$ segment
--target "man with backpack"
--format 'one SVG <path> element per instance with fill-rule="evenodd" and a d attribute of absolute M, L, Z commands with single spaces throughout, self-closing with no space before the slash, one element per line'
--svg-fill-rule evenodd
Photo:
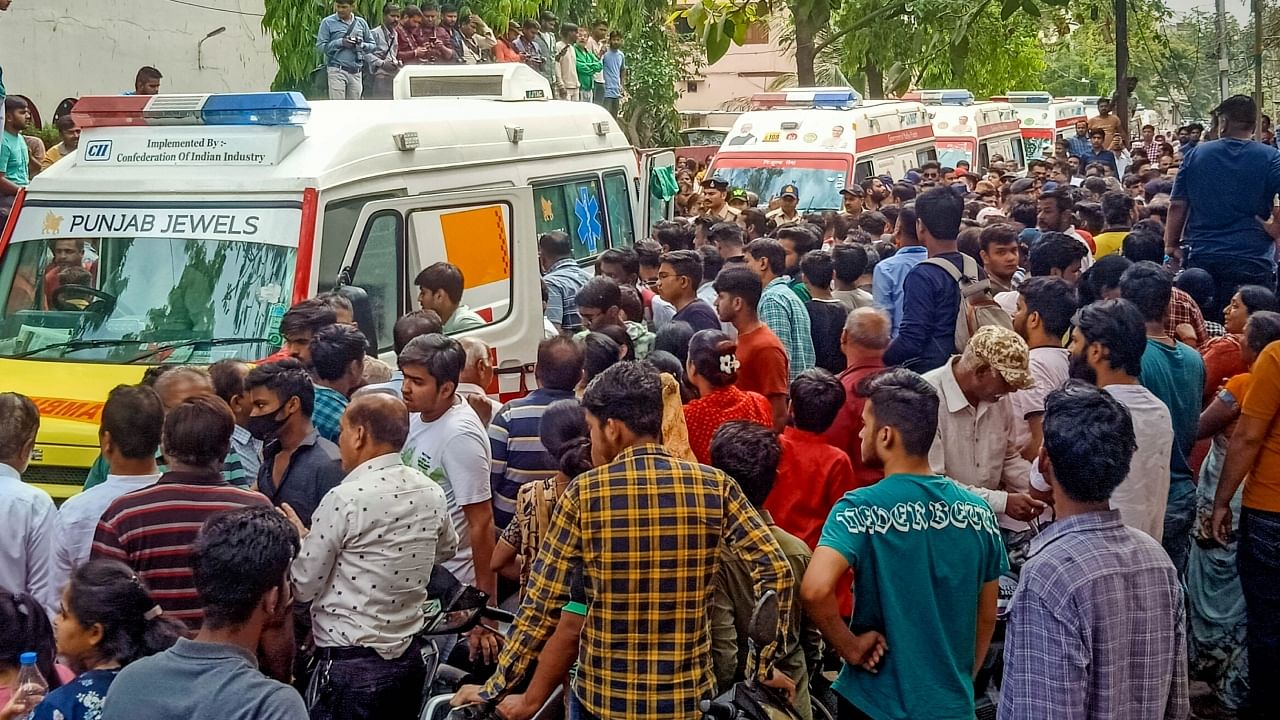
<path fill-rule="evenodd" d="M 923 374 L 941 366 L 956 352 L 963 349 L 970 335 L 981 326 L 998 325 L 1012 329 L 1009 314 L 995 304 L 990 294 L 984 272 L 974 259 L 958 251 L 957 240 L 964 209 L 964 201 L 948 188 L 933 188 L 919 195 L 915 201 L 917 235 L 928 250 L 928 259 L 913 267 L 903 281 L 902 313 L 898 333 L 885 353 L 885 365 L 899 365 Z"/>

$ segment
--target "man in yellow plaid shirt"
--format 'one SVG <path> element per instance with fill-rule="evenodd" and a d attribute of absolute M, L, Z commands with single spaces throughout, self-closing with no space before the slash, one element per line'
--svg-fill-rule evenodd
<path fill-rule="evenodd" d="M 700 719 L 698 702 L 714 695 L 709 626 L 713 587 L 722 545 L 751 563 L 757 596 L 771 589 L 779 594 L 781 628 L 791 621 L 790 590 L 796 580 L 770 531 L 734 481 L 721 471 L 672 457 L 661 446 L 662 397 L 659 373 L 645 363 L 619 363 L 598 376 L 583 395 L 597 468 L 575 479 L 559 502 L 548 533 L 531 573 L 526 595 L 510 637 L 499 658 L 497 671 L 483 688 L 464 688 L 454 699 L 455 704 L 495 699 L 525 676 L 533 660 L 553 661 L 539 655 L 557 623 L 560 610 L 572 601 L 570 589 L 575 574 L 582 573 L 587 610 L 578 655 L 579 668 L 574 693 L 588 718 Z M 790 680 L 770 671 L 776 644 L 764 650 L 760 673 L 767 684 L 793 690 Z"/>

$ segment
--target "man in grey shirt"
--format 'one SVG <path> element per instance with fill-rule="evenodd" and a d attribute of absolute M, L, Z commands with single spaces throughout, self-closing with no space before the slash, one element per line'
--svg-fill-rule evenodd
<path fill-rule="evenodd" d="M 256 653 L 260 645 L 275 646 L 274 634 L 290 631 L 285 621 L 293 603 L 286 574 L 299 547 L 299 535 L 285 517 L 270 506 L 255 506 L 210 516 L 192 547 L 193 581 L 203 603 L 204 623 L 194 639 L 181 639 L 170 650 L 136 661 L 121 671 L 110 687 L 103 709 L 102 720 L 305 720 L 308 712 L 299 693 L 288 685 L 269 678 L 259 670 Z"/>

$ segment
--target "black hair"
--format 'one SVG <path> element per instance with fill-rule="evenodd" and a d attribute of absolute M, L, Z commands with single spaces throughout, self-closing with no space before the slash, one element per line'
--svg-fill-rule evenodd
<path fill-rule="evenodd" d="M 341 378 L 353 361 L 360 361 L 364 358 L 367 345 L 367 340 L 364 334 L 353 326 L 340 324 L 334 324 L 318 331 L 310 343 L 312 366 L 315 373 L 321 380 L 332 381 Z"/>
<path fill-rule="evenodd" d="M 754 259 L 765 259 L 772 274 L 781 276 L 786 270 L 786 252 L 782 245 L 776 240 L 771 238 L 758 238 L 747 245 L 744 251 Z"/>
<path fill-rule="evenodd" d="M 587 383 L 620 360 L 620 347 L 613 339 L 606 335 L 596 332 L 591 332 L 574 341 L 580 344 L 583 356 L 583 382 Z"/>
<path fill-rule="evenodd" d="M 723 258 L 715 247 L 708 243 L 700 247 L 696 252 L 698 252 L 702 261 L 702 281 L 705 282 L 709 279 L 714 279 L 722 269 L 725 263 Z"/>
<path fill-rule="evenodd" d="M 1022 195 L 1014 195 L 1007 202 L 1007 214 L 1010 219 L 1026 227 L 1035 228 L 1037 223 L 1038 210 L 1036 202 L 1028 196 Z"/>
<path fill-rule="evenodd" d="M 606 311 L 612 307 L 621 307 L 621 295 L 619 287 L 613 279 L 607 276 L 600 275 L 590 279 L 575 296 L 575 302 L 578 308 L 586 307 Z"/>
<path fill-rule="evenodd" d="M 187 399 L 167 413 L 164 420 L 162 435 L 163 454 L 171 463 L 176 462 L 197 467 L 219 470 L 229 450 L 231 438 L 235 425 L 229 406 L 218 398 L 199 394 Z"/>
<path fill-rule="evenodd" d="M 688 250 L 692 248 L 695 240 L 695 228 L 693 224 L 682 222 L 672 222 L 655 227 L 654 240 L 668 251 Z"/>
<path fill-rule="evenodd" d="M 619 288 L 620 294 L 620 308 L 626 315 L 628 321 L 644 323 L 644 309 L 642 300 L 636 287 L 632 286 L 623 286 Z"/>
<path fill-rule="evenodd" d="M 1103 299 L 1105 291 L 1119 287 L 1120 278 L 1125 270 L 1132 265 L 1131 261 L 1119 255 L 1107 255 L 1097 260 L 1082 277 L 1079 284 L 1082 306 L 1094 301 Z"/>
<path fill-rule="evenodd" d="M 703 273 L 702 259 L 698 252 L 691 250 L 675 250 L 665 253 L 661 257 L 661 263 L 670 265 L 677 275 L 687 277 L 690 281 L 690 290 L 695 291 L 702 281 Z"/>
<path fill-rule="evenodd" d="M 25 593 L 14 593 L 0 588 L 0 668 L 20 668 L 20 656 L 27 652 L 35 652 L 37 656 L 36 666 L 44 677 L 51 690 L 62 686 L 62 680 L 55 671 L 56 645 L 53 630 L 45 610 L 35 598 Z"/>
<path fill-rule="evenodd" d="M 1256 353 L 1260 353 L 1271 343 L 1280 338 L 1280 313 L 1268 310 L 1259 310 L 1250 315 L 1245 327 L 1245 343 Z"/>
<path fill-rule="evenodd" d="M 245 385 L 245 377 L 249 369 L 248 364 L 242 360 L 234 358 L 227 358 L 217 361 L 208 367 L 208 373 L 216 395 L 229 404 L 233 398 L 246 392 Z"/>
<path fill-rule="evenodd" d="M 663 398 L 661 377 L 654 366 L 644 362 L 621 362 L 613 365 L 590 382 L 582 396 L 582 406 L 601 423 L 616 419 L 638 435 L 657 437 L 661 435 L 663 412 Z"/>
<path fill-rule="evenodd" d="M 750 421 L 734 420 L 723 424 L 715 431 L 710 444 L 710 464 L 735 479 L 751 506 L 761 508 L 775 485 L 782 447 L 776 435 L 771 429 Z"/>
<path fill-rule="evenodd" d="M 163 76 L 157 68 L 150 66 L 142 66 L 137 72 L 135 76 L 135 85 L 143 81 L 163 79 Z"/>
<path fill-rule="evenodd" d="M 1168 311 L 1168 306 L 1172 295 L 1173 283 L 1172 278 L 1168 271 L 1153 262 L 1144 261 L 1136 263 L 1125 271 L 1120 280 L 1121 298 L 1134 303 L 1146 321 L 1151 322 L 1162 320 Z"/>
<path fill-rule="evenodd" d="M 915 209 L 918 219 L 934 238 L 944 240 L 955 240 L 959 233 L 964 207 L 963 201 L 947 188 L 935 188 L 923 192 L 915 201 Z"/>
<path fill-rule="evenodd" d="M 638 240 L 634 247 L 637 256 L 638 266 L 656 268 L 661 264 L 661 260 L 662 248 L 660 244 L 650 239 Z"/>
<path fill-rule="evenodd" d="M 398 357 L 398 364 L 401 369 L 408 365 L 425 368 L 439 387 L 451 382 L 456 388 L 462 371 L 466 364 L 466 353 L 459 340 L 440 334 L 431 334 L 415 338 L 407 345 Z"/>
<path fill-rule="evenodd" d="M 1275 293 L 1264 285 L 1241 285 L 1236 291 L 1250 316 L 1259 311 L 1275 311 L 1280 310 L 1280 304 Z"/>
<path fill-rule="evenodd" d="M 801 256 L 820 247 L 822 243 L 820 232 L 814 232 L 808 225 L 790 225 L 779 228 L 774 235 L 778 241 L 786 240 L 790 241 L 797 256 Z"/>
<path fill-rule="evenodd" d="M 539 427 L 540 439 L 547 453 L 556 461 L 561 472 L 571 479 L 592 469 L 590 436 L 583 406 L 575 399 L 564 399 L 552 403 L 543 411 Z"/>
<path fill-rule="evenodd" d="M 443 332 L 443 320 L 435 310 L 415 310 L 400 317 L 393 327 L 393 345 L 395 353 L 399 355 L 410 341 L 417 337 L 430 334 L 438 334 Z"/>
<path fill-rule="evenodd" d="M 1188 294 L 1202 311 L 1211 306 L 1214 298 L 1215 284 L 1211 275 L 1205 270 L 1201 268 L 1185 268 L 1174 279 L 1174 286 Z"/>
<path fill-rule="evenodd" d="M 449 298 L 452 303 L 457 304 L 462 300 L 465 283 L 464 277 L 461 271 L 457 266 L 447 262 L 436 262 L 422 270 L 415 278 L 415 285 L 419 288 L 432 292 L 443 290 Z"/>
<path fill-rule="evenodd" d="M 1028 258 L 1028 268 L 1032 276 L 1048 276 L 1053 269 L 1064 271 L 1073 264 L 1081 261 L 1088 251 L 1087 247 L 1077 239 L 1064 233 L 1056 232 L 1045 232 L 1031 246 Z"/>
<path fill-rule="evenodd" d="M 6 114 L 20 110 L 29 108 L 29 104 L 22 97 L 10 95 L 4 97 L 4 110 Z"/>
<path fill-rule="evenodd" d="M 307 332 L 313 335 L 324 327 L 336 324 L 337 316 L 334 310 L 328 303 L 316 298 L 309 298 L 294 305 L 283 315 L 280 326 L 280 333 L 286 339 L 300 332 Z"/>
<path fill-rule="evenodd" d="M 1073 322 L 1084 338 L 1086 344 L 1098 343 L 1108 350 L 1109 367 L 1121 369 L 1127 374 L 1137 378 L 1141 372 L 1141 360 L 1146 348 L 1145 322 L 1139 309 L 1131 302 L 1125 299 L 1112 299 L 1093 303 L 1082 308 L 1073 318 Z"/>
<path fill-rule="evenodd" d="M 718 293 L 724 293 L 743 299 L 744 303 L 753 310 L 757 307 L 763 291 L 763 287 L 760 277 L 747 267 L 737 266 L 731 266 L 726 268 L 719 273 L 713 283 L 713 289 Z"/>
<path fill-rule="evenodd" d="M 939 400 L 937 390 L 919 374 L 904 368 L 890 368 L 864 378 L 856 389 L 857 396 L 868 400 L 872 405 L 872 414 L 875 419 L 875 428 L 891 427 L 897 430 L 902 440 L 904 452 L 914 457 L 927 457 L 934 440 L 938 422 Z"/>
<path fill-rule="evenodd" d="M 805 279 L 810 283 L 818 287 L 830 288 L 834 274 L 834 264 L 832 255 L 822 250 L 814 250 L 805 254 L 800 261 L 801 270 Z"/>
<path fill-rule="evenodd" d="M 572 242 L 569 236 L 561 231 L 552 231 L 539 236 L 537 248 L 549 257 L 556 260 L 572 256 Z"/>
<path fill-rule="evenodd" d="M 123 666 L 143 657 L 166 650 L 187 633 L 185 624 L 162 614 L 156 615 L 152 612 L 158 606 L 141 580 L 128 565 L 113 559 L 93 559 L 77 567 L 71 575 L 66 591 L 66 608 L 84 628 L 101 625 L 102 637 L 95 649 L 98 660 L 118 663 Z"/>
<path fill-rule="evenodd" d="M 1104 390 L 1073 379 L 1046 396 L 1043 423 L 1043 446 L 1052 466 L 1054 479 L 1068 497 L 1079 502 L 1101 503 L 1107 500 L 1128 475 L 1132 457 L 1137 448 L 1132 418 L 1125 406 Z"/>
<path fill-rule="evenodd" d="M 355 399 L 344 411 L 342 417 L 350 428 L 362 427 L 373 441 L 385 446 L 400 449 L 406 444 L 409 431 L 409 412 L 401 399 L 392 395 L 380 394 Z M 387 412 L 384 403 L 392 403 L 392 411 Z"/>
<path fill-rule="evenodd" d="M 753 230 L 756 237 L 765 237 L 769 232 L 770 226 L 770 222 L 765 212 L 757 208 L 747 208 L 742 211 L 739 217 L 745 228 Z"/>
<path fill-rule="evenodd" d="M 1029 313 L 1034 312 L 1038 314 L 1048 335 L 1055 338 L 1062 338 L 1071 327 L 1071 319 L 1077 308 L 1076 292 L 1072 286 L 1060 277 L 1032 277 L 1024 281 L 1018 288 Z"/>
<path fill-rule="evenodd" d="M 834 276 L 844 283 L 852 284 L 866 272 L 868 264 L 868 255 L 865 247 L 855 244 L 838 243 L 831 248 L 831 256 Z"/>
<path fill-rule="evenodd" d="M 820 368 L 812 368 L 804 371 L 791 382 L 790 393 L 793 423 L 800 430 L 815 433 L 824 433 L 829 429 L 846 399 L 845 389 L 839 380 L 827 370 Z"/>
<path fill-rule="evenodd" d="M 669 323 L 655 334 L 654 343 L 654 350 L 663 350 L 670 353 L 680 361 L 682 366 L 688 361 L 689 343 L 695 332 L 689 323 L 682 321 L 674 321 Z"/>
<path fill-rule="evenodd" d="M 696 392 L 690 391 L 685 380 L 685 366 L 674 354 L 664 350 L 654 350 L 644 360 L 660 372 L 672 375 L 681 386 L 682 394 L 682 403 L 697 398 Z"/>
<path fill-rule="evenodd" d="M 862 211 L 855 219 L 856 225 L 875 239 L 884 234 L 887 230 L 889 226 L 889 222 L 884 213 L 877 211 Z"/>
<path fill-rule="evenodd" d="M 711 227 L 707 234 L 708 241 L 717 245 L 722 242 L 726 242 L 731 245 L 738 246 L 742 246 L 744 242 L 744 232 L 742 227 L 736 223 L 720 222 Z"/>
<path fill-rule="evenodd" d="M 354 315 L 354 306 L 349 298 L 337 291 L 329 291 L 317 295 L 316 299 L 322 301 L 330 307 L 334 309 L 336 315 L 339 310 L 343 310 L 350 314 Z"/>
<path fill-rule="evenodd" d="M 141 385 L 154 388 L 157 382 L 162 376 L 175 369 L 180 366 L 170 365 L 155 365 L 147 368 L 140 382 Z"/>
<path fill-rule="evenodd" d="M 979 247 L 981 251 L 988 251 L 992 244 L 1001 245 L 1018 243 L 1020 230 L 1018 226 L 1005 222 L 997 222 L 982 228 L 979 237 Z"/>
<path fill-rule="evenodd" d="M 100 429 L 111 434 L 111 442 L 125 458 L 136 459 L 154 458 L 161 441 L 165 412 L 159 397 L 153 388 L 137 385 L 117 385 L 108 395 L 101 414 Z"/>
<path fill-rule="evenodd" d="M 1122 240 L 1122 256 L 1135 263 L 1145 262 L 1162 263 L 1164 256 L 1164 244 L 1163 239 L 1159 234 L 1146 230 L 1134 229 Z"/>
<path fill-rule="evenodd" d="M 1076 203 L 1073 209 L 1076 217 L 1078 226 L 1093 234 L 1099 233 L 1106 226 L 1100 203 L 1089 201 Z"/>
<path fill-rule="evenodd" d="M 300 405 L 300 410 L 305 417 L 311 417 L 314 408 L 315 398 L 314 385 L 310 376 L 300 362 L 291 358 L 272 363 L 267 363 L 254 367 L 245 378 L 245 390 L 249 391 L 259 387 L 264 387 L 277 397 L 282 406 L 292 397 L 298 397 Z"/>
<path fill-rule="evenodd" d="M 541 342 L 538 347 L 535 371 L 540 386 L 550 389 L 570 391 L 576 387 L 581 379 L 585 360 L 582 349 L 572 338 L 558 335 Z"/>
<path fill-rule="evenodd" d="M 596 262 L 597 269 L 601 264 L 615 264 L 621 266 L 626 275 L 635 276 L 639 274 L 639 259 L 635 251 L 629 248 L 609 248 L 601 253 Z"/>
<path fill-rule="evenodd" d="M 1133 198 L 1125 191 L 1106 191 L 1101 198 L 1101 205 L 1105 224 L 1109 227 L 1128 227 L 1131 222 L 1131 215 L 1134 204 Z"/>
<path fill-rule="evenodd" d="M 1223 101 L 1218 107 L 1214 109 L 1213 113 L 1227 122 L 1243 129 L 1253 130 L 1256 123 L 1257 106 L 1253 98 L 1247 95 L 1234 95 Z M 1197 123 L 1188 126 L 1188 130 L 1197 129 L 1203 133 L 1203 127 Z"/>
<path fill-rule="evenodd" d="M 891 199 L 901 204 L 913 201 L 917 196 L 917 192 L 915 187 L 904 182 L 900 182 L 893 185 L 891 189 Z"/>
<path fill-rule="evenodd" d="M 627 360 L 637 360 L 635 345 L 628 332 L 625 328 L 619 325 L 608 325 L 593 331 L 611 339 L 616 343 L 619 349 L 620 359 Z"/>
<path fill-rule="evenodd" d="M 973 258 L 980 267 L 983 263 L 981 256 L 980 242 L 981 228 L 974 226 L 966 226 L 961 229 L 956 238 L 958 251 Z"/>
<path fill-rule="evenodd" d="M 687 362 L 714 387 L 718 388 L 733 385 L 737 380 L 737 369 L 725 370 L 723 359 L 727 357 L 736 361 L 737 343 L 721 330 L 703 330 L 694 334 L 689 343 Z"/>
<path fill-rule="evenodd" d="M 193 582 L 202 604 L 205 627 L 216 630 L 244 625 L 266 593 L 288 582 L 287 573 L 300 545 L 298 533 L 277 509 L 269 505 L 256 505 L 213 514 L 207 519 L 191 547 L 191 562 Z"/>

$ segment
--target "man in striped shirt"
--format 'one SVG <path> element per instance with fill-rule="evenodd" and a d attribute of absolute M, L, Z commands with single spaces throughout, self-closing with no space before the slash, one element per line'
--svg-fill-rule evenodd
<path fill-rule="evenodd" d="M 189 398 L 166 414 L 161 443 L 170 466 L 155 485 L 122 496 L 113 501 L 102 516 L 94 537 L 91 558 L 112 558 L 126 563 L 141 577 L 164 612 L 185 622 L 192 630 L 199 629 L 204 617 L 192 577 L 191 546 L 206 519 L 217 512 L 255 505 L 270 505 L 266 498 L 257 493 L 236 488 L 225 481 L 219 471 L 228 452 L 234 423 L 229 407 L 219 399 L 206 394 Z"/>
<path fill-rule="evenodd" d="M 493 497 L 495 526 L 504 529 L 513 517 L 515 500 L 520 487 L 527 483 L 552 477 L 556 472 L 556 463 L 547 453 L 540 439 L 541 418 L 546 408 L 556 401 L 574 398 L 574 389 L 581 378 L 584 361 L 582 351 L 576 342 L 566 336 L 556 336 L 539 344 L 535 374 L 539 387 L 528 395 L 510 402 L 495 415 L 488 428 L 491 450 L 491 486 Z"/>

